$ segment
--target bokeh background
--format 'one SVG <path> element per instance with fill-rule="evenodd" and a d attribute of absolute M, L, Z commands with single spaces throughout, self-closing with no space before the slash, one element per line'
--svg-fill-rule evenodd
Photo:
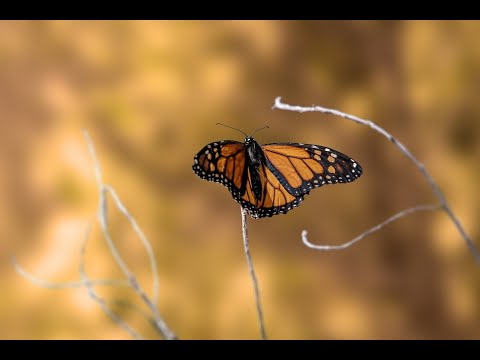
<path fill-rule="evenodd" d="M 85 289 L 49 290 L 37 287 L 15 273 L 9 260 L 13 254 L 28 271 L 43 279 L 54 281 L 79 280 L 78 266 L 86 225 L 93 224 L 87 249 L 86 268 L 92 278 L 121 278 L 94 221 L 98 199 L 93 170 L 81 129 L 89 130 L 105 175 L 153 244 L 159 268 L 160 288 L 159 308 L 173 330 L 183 339 L 258 339 L 254 298 L 242 247 L 240 208 L 224 187 L 196 178 L 191 169 L 193 156 L 208 142 L 224 139 L 244 140 L 240 133 L 214 124 L 220 121 L 248 132 L 269 124 L 270 128 L 255 135 L 261 143 L 290 141 L 321 144 L 349 154 L 362 165 L 366 173 L 353 184 L 323 187 L 312 192 L 301 206 L 285 216 L 249 221 L 251 249 L 261 288 L 268 336 L 278 339 L 391 339 L 480 338 L 480 270 L 448 218 L 440 212 L 420 213 L 399 221 L 345 251 L 322 253 L 306 248 L 300 240 L 301 229 L 308 229 L 312 243 L 341 244 L 404 208 L 421 203 L 437 203 L 430 189 L 414 166 L 385 139 L 369 129 L 338 118 L 317 113 L 301 114 L 270 109 L 276 96 L 291 104 L 328 106 L 375 121 L 403 141 L 433 175 L 471 237 L 480 245 L 479 211 L 480 149 L 480 22 L 462 21 L 1 21 L 0 26 L 0 338 L 58 339 L 73 338 L 130 338 L 89 299 Z M 151 275 L 144 250 L 125 219 L 111 206 L 110 230 L 125 259 L 147 289 L 151 288 Z M 148 337 L 157 336 L 143 317 L 129 307 L 114 306 L 121 316 Z M 122 300 L 139 304 L 132 293 L 123 289 L 98 288 L 109 301 Z"/>

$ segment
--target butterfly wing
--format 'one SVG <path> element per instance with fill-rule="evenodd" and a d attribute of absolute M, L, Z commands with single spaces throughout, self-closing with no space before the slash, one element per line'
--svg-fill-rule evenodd
<path fill-rule="evenodd" d="M 198 176 L 208 181 L 219 182 L 228 188 L 230 192 L 234 191 L 243 194 L 245 186 L 246 164 L 245 147 L 243 143 L 229 140 L 225 140 L 207 144 L 194 158 L 193 170 Z"/>
<path fill-rule="evenodd" d="M 360 177 L 363 171 L 361 167 L 355 160 L 340 152 L 330 148 L 317 145 L 294 143 L 274 143 L 261 146 L 266 159 L 266 165 L 288 192 L 295 196 L 299 196 L 303 194 L 307 194 L 314 188 L 329 184 L 351 182 Z"/>

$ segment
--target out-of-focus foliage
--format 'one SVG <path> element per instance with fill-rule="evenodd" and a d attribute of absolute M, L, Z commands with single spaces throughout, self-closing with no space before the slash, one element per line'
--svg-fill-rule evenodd
<path fill-rule="evenodd" d="M 249 221 L 251 249 L 260 282 L 268 332 L 271 338 L 480 338 L 480 271 L 447 217 L 441 213 L 421 213 L 398 222 L 343 252 L 319 253 L 301 245 L 300 231 L 308 228 L 311 242 L 342 243 L 400 210 L 419 203 L 436 202 L 417 170 L 385 139 L 365 128 L 332 116 L 271 111 L 276 95 L 291 104 L 328 106 L 376 121 L 403 141 L 430 170 L 473 239 L 480 245 L 479 211 L 480 151 L 480 48 L 478 44 L 480 21 L 411 21 L 407 22 L 219 21 L 104 22 L 88 21 L 1 21 L 0 26 L 0 274 L 0 338 L 128 338 L 88 297 L 84 289 L 55 291 L 38 288 L 14 273 L 8 258 L 15 253 L 26 268 L 40 277 L 57 281 L 78 279 L 79 252 L 86 225 L 94 220 L 97 197 L 92 168 L 81 128 L 90 130 L 107 182 L 113 185 L 152 242 L 158 260 L 161 285 L 159 306 L 173 330 L 182 338 L 258 338 L 253 295 L 242 248 L 239 207 L 223 187 L 197 178 L 191 170 L 193 156 L 208 142 L 224 139 L 243 140 L 241 134 L 214 124 L 220 121 L 250 132 L 267 124 L 271 127 L 257 135 L 258 142 L 295 141 L 330 146 L 357 159 L 366 172 L 359 181 L 348 185 L 329 186 L 313 191 L 297 209 L 284 216 Z M 148 261 L 138 240 L 120 214 L 112 209 L 110 221 L 115 240 L 146 289 L 150 284 Z M 98 227 L 94 227 L 87 251 L 87 271 L 91 277 L 121 277 L 101 239 Z M 156 334 L 138 313 L 127 307 L 116 307 L 122 316 L 149 336 Z M 98 289 L 107 299 L 132 299 L 130 291 Z"/>

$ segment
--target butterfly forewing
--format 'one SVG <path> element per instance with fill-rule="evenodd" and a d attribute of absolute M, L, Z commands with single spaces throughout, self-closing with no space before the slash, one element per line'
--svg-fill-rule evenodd
<path fill-rule="evenodd" d="M 359 164 L 354 160 L 342 153 L 333 149 L 317 145 L 294 143 L 274 143 L 262 146 L 267 162 L 268 167 L 291 194 L 295 195 L 308 194 L 311 189 L 322 186 L 322 185 L 349 182 L 353 181 L 362 174 L 362 170 Z"/>
<path fill-rule="evenodd" d="M 196 174 L 202 178 L 211 181 L 219 182 L 226 186 L 229 190 L 233 188 L 241 189 L 243 184 L 243 179 L 246 167 L 245 147 L 243 143 L 229 140 L 225 140 L 211 143 L 205 146 L 194 158 L 194 162 L 193 169 Z"/>

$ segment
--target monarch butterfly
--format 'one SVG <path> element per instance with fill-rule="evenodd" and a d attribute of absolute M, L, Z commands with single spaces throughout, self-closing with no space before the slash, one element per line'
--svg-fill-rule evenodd
<path fill-rule="evenodd" d="M 351 182 L 360 177 L 363 171 L 361 167 L 355 160 L 336 150 L 322 146 L 302 143 L 274 143 L 261 145 L 251 136 L 263 128 L 256 131 L 250 136 L 244 133 L 246 137 L 243 143 L 231 140 L 224 140 L 207 144 L 194 158 L 193 171 L 200 177 L 206 180 L 220 183 L 227 187 L 233 198 L 254 218 L 270 217 L 277 214 L 283 214 L 300 205 L 304 197 L 314 188 L 329 184 Z"/>

